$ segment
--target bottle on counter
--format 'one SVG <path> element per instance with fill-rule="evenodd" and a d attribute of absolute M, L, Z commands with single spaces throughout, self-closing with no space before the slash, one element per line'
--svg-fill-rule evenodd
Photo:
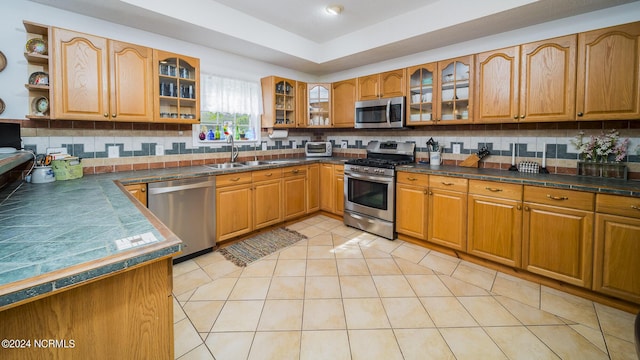
<path fill-rule="evenodd" d="M 234 131 L 233 136 L 234 134 L 234 140 L 240 140 L 240 135 L 238 130 L 238 126 L 236 124 Z"/>
<path fill-rule="evenodd" d="M 219 140 L 220 138 L 220 131 L 219 126 L 220 125 L 216 126 L 215 136 L 215 140 Z"/>
<path fill-rule="evenodd" d="M 214 140 L 215 138 L 215 134 L 214 136 L 213 130 L 210 129 L 208 132 L 207 136 L 207 140 Z"/>

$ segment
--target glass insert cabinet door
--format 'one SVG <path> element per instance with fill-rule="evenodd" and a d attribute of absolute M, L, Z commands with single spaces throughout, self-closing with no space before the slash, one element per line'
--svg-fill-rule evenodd
<path fill-rule="evenodd" d="M 308 90 L 309 111 L 308 122 L 308 126 L 326 126 L 330 125 L 330 98 L 331 100 L 330 91 L 331 84 L 308 84 Z"/>
<path fill-rule="evenodd" d="M 462 58 L 439 62 L 440 88 L 439 94 L 440 98 L 439 106 L 440 108 L 440 115 L 438 120 L 442 122 L 469 122 L 471 110 L 472 87 L 470 85 L 471 83 L 473 66 L 471 57 L 464 57 Z"/>
<path fill-rule="evenodd" d="M 295 84 L 286 80 L 282 80 L 275 83 L 275 124 L 280 125 L 295 125 Z"/>
<path fill-rule="evenodd" d="M 409 104 L 408 109 L 407 123 L 411 125 L 423 125 L 433 123 L 436 119 L 434 105 L 439 97 L 438 93 L 433 91 L 436 85 L 435 76 L 437 73 L 437 63 L 432 63 L 411 67 L 408 72 L 409 76 L 407 96 L 409 96 L 408 100 Z"/>

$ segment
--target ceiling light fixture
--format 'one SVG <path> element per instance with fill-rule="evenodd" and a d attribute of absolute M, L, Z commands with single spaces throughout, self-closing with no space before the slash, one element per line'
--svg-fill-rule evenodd
<path fill-rule="evenodd" d="M 344 9 L 345 8 L 341 5 L 339 5 L 333 4 L 335 5 L 330 5 L 326 7 L 327 14 L 328 13 L 332 15 L 339 15 Z"/>

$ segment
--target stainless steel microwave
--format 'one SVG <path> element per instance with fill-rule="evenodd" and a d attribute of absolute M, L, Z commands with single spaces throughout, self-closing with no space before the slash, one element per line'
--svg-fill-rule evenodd
<path fill-rule="evenodd" d="M 377 100 L 361 101 L 355 103 L 355 128 L 402 128 L 405 124 L 405 97 L 395 97 L 393 98 L 382 98 Z"/>

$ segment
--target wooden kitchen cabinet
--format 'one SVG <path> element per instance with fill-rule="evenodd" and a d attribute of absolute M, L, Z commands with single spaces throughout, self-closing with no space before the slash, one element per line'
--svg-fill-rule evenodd
<path fill-rule="evenodd" d="M 349 79 L 333 83 L 332 82 L 331 103 L 331 122 L 333 127 L 338 128 L 354 128 L 355 124 L 355 112 L 356 92 L 356 79 Z"/>
<path fill-rule="evenodd" d="M 437 67 L 437 63 L 430 63 L 421 65 L 409 67 L 407 70 L 407 75 L 408 79 L 407 84 L 407 105 L 406 124 L 413 126 L 434 124 L 436 117 L 436 106 L 439 102 L 440 91 L 434 91 L 436 84 L 436 78 L 438 74 Z"/>
<path fill-rule="evenodd" d="M 154 66 L 154 86 L 156 90 L 154 100 L 155 121 L 166 123 L 177 123 L 190 124 L 199 123 L 200 115 L 200 61 L 196 58 L 158 50 L 153 50 Z"/>
<path fill-rule="evenodd" d="M 429 182 L 428 231 L 428 241 L 454 249 L 462 251 L 466 251 L 467 228 L 467 201 L 468 179 L 450 177 L 435 175 L 429 175 Z"/>
<path fill-rule="evenodd" d="M 584 287 L 591 287 L 592 271 L 594 204 L 595 194 L 572 190 L 544 188 L 532 186 L 524 186 L 523 239 L 523 268 L 528 271 L 574 285 Z"/>
<path fill-rule="evenodd" d="M 153 51 L 149 48 L 58 28 L 52 28 L 53 44 L 52 62 L 54 70 L 53 91 L 55 95 L 51 114 L 52 118 L 71 120 L 117 121 L 137 121 L 144 122 L 153 120 Z"/>
<path fill-rule="evenodd" d="M 477 54 L 476 69 L 477 78 L 474 104 L 476 104 L 475 122 L 484 123 L 492 122 L 543 121 L 563 121 L 575 119 L 575 92 L 577 35 L 565 36 Z"/>
<path fill-rule="evenodd" d="M 320 164 L 313 164 L 307 165 L 307 197 L 306 202 L 307 206 L 306 210 L 307 214 L 313 213 L 320 210 L 320 187 Z"/>
<path fill-rule="evenodd" d="M 307 192 L 306 183 L 307 169 L 304 165 L 288 167 L 283 169 L 283 185 L 284 219 L 287 220 L 293 218 L 299 217 L 307 213 L 307 207 L 306 202 Z"/>
<path fill-rule="evenodd" d="M 521 267 L 522 241 L 522 199 L 523 189 L 522 185 L 510 184 L 478 180 L 469 180 L 468 210 L 468 226 L 467 253 L 513 267 Z"/>
<path fill-rule="evenodd" d="M 343 215 L 344 211 L 344 165 L 324 164 L 320 164 L 320 210 L 326 211 L 338 215 Z"/>
<path fill-rule="evenodd" d="M 307 91 L 308 87 L 307 83 L 299 81 L 296 81 L 296 92 L 298 95 L 296 98 L 296 109 L 300 109 L 296 113 L 296 127 L 306 127 L 310 125 L 309 120 L 310 118 L 308 113 L 303 109 L 309 109 L 309 95 Z"/>
<path fill-rule="evenodd" d="M 472 119 L 471 116 L 473 109 L 472 104 L 474 93 L 473 80 L 474 82 L 474 56 L 470 55 L 447 60 L 439 61 L 437 66 L 438 74 L 436 78 L 437 84 L 436 88 L 439 93 L 437 97 L 438 101 L 436 105 L 434 118 L 436 123 L 441 124 L 451 124 L 470 123 Z"/>
<path fill-rule="evenodd" d="M 226 240 L 247 233 L 253 230 L 252 181 L 252 176 L 251 172 L 243 172 L 241 173 L 234 173 L 216 176 L 216 241 Z"/>
<path fill-rule="evenodd" d="M 270 76 L 261 79 L 264 112 L 262 116 L 262 127 L 269 128 L 294 128 L 296 125 L 296 106 L 298 103 L 296 97 L 297 81 L 274 76 Z"/>
<path fill-rule="evenodd" d="M 332 123 L 331 120 L 331 84 L 326 83 L 324 84 L 308 84 L 308 92 L 306 88 L 305 93 L 308 97 L 308 102 L 305 100 L 304 107 L 309 110 L 304 114 L 306 115 L 305 122 L 305 126 L 314 127 L 330 127 Z"/>
<path fill-rule="evenodd" d="M 576 115 L 578 120 L 640 119 L 640 22 L 626 24 L 578 34 L 578 55 Z"/>
<path fill-rule="evenodd" d="M 640 199 L 622 196 L 599 194 L 596 197 L 596 214 L 594 255 L 593 290 L 622 299 L 636 303 L 640 303 L 640 261 L 637 260 L 640 253 Z"/>
<path fill-rule="evenodd" d="M 252 171 L 252 178 L 253 198 L 252 205 L 254 217 L 254 224 L 252 229 L 259 229 L 264 227 L 282 222 L 283 218 L 283 214 L 282 197 L 283 193 L 282 188 L 282 169 L 270 169 L 266 170 Z"/>
<path fill-rule="evenodd" d="M 396 97 L 405 95 L 405 83 L 406 69 L 399 69 L 396 70 L 360 77 L 357 80 L 358 101 L 371 100 L 375 100 L 381 98 Z"/>
<path fill-rule="evenodd" d="M 428 187 L 429 175 L 398 171 L 397 175 L 396 190 L 396 232 L 414 237 L 423 240 L 427 240 L 427 225 L 428 201 L 429 197 L 428 192 Z"/>
<path fill-rule="evenodd" d="M 32 74 L 41 73 L 45 73 L 50 80 L 46 83 L 31 83 L 29 80 L 25 85 L 28 91 L 28 97 L 29 111 L 25 118 L 34 119 L 49 119 L 51 111 L 50 107 L 52 106 L 50 102 L 52 98 L 50 85 L 51 81 L 49 74 L 50 68 L 49 64 L 50 60 L 48 48 L 43 53 L 31 52 L 25 52 L 24 56 L 27 61 L 28 77 L 30 78 Z M 46 46 L 50 46 L 51 30 L 48 26 L 41 25 L 25 21 L 22 22 L 27 33 L 27 41 L 31 41 L 31 39 L 41 39 L 45 42 Z M 35 101 L 44 97 L 50 108 L 43 112 L 39 112 L 35 107 Z"/>
<path fill-rule="evenodd" d="M 127 191 L 132 195 L 146 207 L 147 207 L 147 184 L 145 183 L 140 183 L 138 184 L 131 184 L 124 186 Z"/>

